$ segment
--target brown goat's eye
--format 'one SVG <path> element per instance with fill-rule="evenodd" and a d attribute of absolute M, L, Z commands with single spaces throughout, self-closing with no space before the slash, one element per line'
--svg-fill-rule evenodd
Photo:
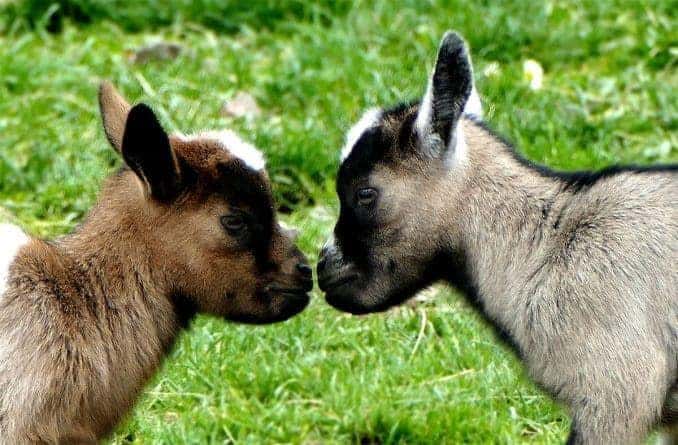
<path fill-rule="evenodd" d="M 363 206 L 367 206 L 373 203 L 377 197 L 378 193 L 376 189 L 372 188 L 362 188 L 357 191 L 356 196 L 356 201 L 358 205 Z"/>
<path fill-rule="evenodd" d="M 232 234 L 236 234 L 242 231 L 246 226 L 244 218 L 240 215 L 236 214 L 222 216 L 220 220 L 222 225 L 228 232 Z"/>

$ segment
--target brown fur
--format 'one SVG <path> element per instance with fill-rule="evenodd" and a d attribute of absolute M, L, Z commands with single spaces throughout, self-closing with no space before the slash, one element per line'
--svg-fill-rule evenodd
<path fill-rule="evenodd" d="M 259 195 L 270 200 L 270 190 L 265 173 L 249 171 L 223 147 L 210 140 L 187 140 L 171 137 L 171 145 L 177 168 L 181 168 L 184 179 L 190 173 L 191 179 L 172 202 L 160 202 L 152 197 L 146 183 L 131 170 L 125 168 L 107 181 L 95 206 L 77 232 L 51 242 L 33 239 L 21 249 L 11 265 L 5 293 L 0 296 L 0 444 L 51 444 L 94 443 L 108 434 L 132 406 L 149 377 L 153 375 L 182 327 L 199 311 L 248 322 L 265 323 L 286 319 L 305 308 L 310 280 L 303 258 L 288 233 L 273 220 L 257 222 L 273 227 L 269 245 L 265 246 L 265 265 L 252 250 L 225 232 L 219 217 L 232 211 L 234 204 L 224 189 L 241 181 L 243 174 L 259 185 Z M 123 132 L 130 107 L 109 84 L 102 85 L 100 100 L 106 133 L 116 151 L 123 151 Z M 258 202 L 237 202 L 241 210 L 262 205 Z M 231 168 L 232 174 L 224 173 L 224 166 Z"/>

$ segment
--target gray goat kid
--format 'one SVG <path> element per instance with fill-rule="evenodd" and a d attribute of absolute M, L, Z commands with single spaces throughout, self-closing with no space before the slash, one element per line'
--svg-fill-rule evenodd
<path fill-rule="evenodd" d="M 435 281 L 444 280 L 460 289 L 519 353 L 533 378 L 572 412 L 573 424 L 568 444 L 636 443 L 661 424 L 675 432 L 678 410 L 678 166 L 616 167 L 597 172 L 558 173 L 525 160 L 480 120 L 480 103 L 474 89 L 472 68 L 466 45 L 456 33 L 445 34 L 427 92 L 421 102 L 367 112 L 348 134 L 336 185 L 341 207 L 333 238 L 324 246 L 318 266 L 319 283 L 330 305 L 353 314 L 381 311 L 400 303 Z"/>

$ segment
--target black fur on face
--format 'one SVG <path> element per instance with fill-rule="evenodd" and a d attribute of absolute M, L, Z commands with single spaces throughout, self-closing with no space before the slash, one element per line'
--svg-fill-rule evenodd
<path fill-rule="evenodd" d="M 370 175 L 378 165 L 396 167 L 411 156 L 415 156 L 417 152 L 412 148 L 416 141 L 413 131 L 413 124 L 416 117 L 417 103 L 399 105 L 383 112 L 380 123 L 364 132 L 340 167 L 336 187 L 340 202 L 340 217 L 335 229 L 335 235 L 345 254 L 360 265 L 367 266 L 365 259 L 369 256 L 369 248 L 372 235 L 378 232 L 384 226 L 380 211 L 381 197 L 377 198 L 371 206 L 360 206 L 357 201 L 357 191 L 375 185 L 370 183 Z"/>
<path fill-rule="evenodd" d="M 362 134 L 340 167 L 337 183 L 337 191 L 340 202 L 340 215 L 334 231 L 335 239 L 324 251 L 318 269 L 320 286 L 326 293 L 328 302 L 339 309 L 353 313 L 364 313 L 385 310 L 405 300 L 440 277 L 438 269 L 433 266 L 437 252 L 426 249 L 412 249 L 412 236 L 411 215 L 403 219 L 399 213 L 407 210 L 390 196 L 389 184 L 375 180 L 377 171 L 388 171 L 405 176 L 416 176 L 426 169 L 435 168 L 421 152 L 414 124 L 418 108 L 418 103 L 407 103 L 382 112 L 380 120 Z M 375 189 L 379 196 L 368 205 L 360 205 L 358 191 L 365 188 Z"/>
<path fill-rule="evenodd" d="M 231 207 L 242 210 L 249 232 L 245 241 L 248 248 L 253 251 L 259 270 L 264 273 L 272 268 L 272 263 L 269 257 L 270 247 L 276 222 L 274 201 L 269 183 L 260 173 L 243 166 L 242 162 L 236 159 L 219 166 L 219 172 L 225 180 L 219 182 L 220 192 L 225 196 Z"/>

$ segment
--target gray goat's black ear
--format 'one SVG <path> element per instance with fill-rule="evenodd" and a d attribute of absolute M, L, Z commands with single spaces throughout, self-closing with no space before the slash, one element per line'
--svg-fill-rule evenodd
<path fill-rule="evenodd" d="M 171 201 L 180 193 L 182 184 L 179 164 L 168 137 L 152 110 L 146 104 L 138 104 L 131 108 L 127 117 L 124 134 L 122 141 L 122 154 L 127 165 L 133 170 L 146 186 L 149 194 L 154 198 L 163 202 Z"/>
<path fill-rule="evenodd" d="M 454 146 L 456 128 L 471 94 L 474 89 L 472 65 L 465 42 L 457 33 L 448 31 L 444 36 L 440 45 L 436 63 L 425 95 L 422 101 L 416 123 L 416 128 L 427 150 L 432 151 L 431 155 L 441 155 L 450 147 Z"/>

